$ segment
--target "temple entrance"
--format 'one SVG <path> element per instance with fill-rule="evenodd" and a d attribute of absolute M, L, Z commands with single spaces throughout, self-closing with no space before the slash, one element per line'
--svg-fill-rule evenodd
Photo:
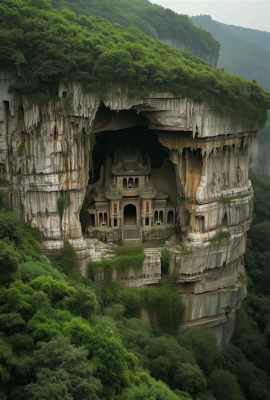
<path fill-rule="evenodd" d="M 132 226 L 137 225 L 137 211 L 136 206 L 132 204 L 129 204 L 124 207 L 124 226 Z"/>

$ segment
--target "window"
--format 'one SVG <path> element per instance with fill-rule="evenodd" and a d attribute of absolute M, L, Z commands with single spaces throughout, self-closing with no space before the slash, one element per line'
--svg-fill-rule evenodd
<path fill-rule="evenodd" d="M 127 180 L 125 177 L 123 180 L 123 188 L 126 189 L 127 189 Z"/>
<path fill-rule="evenodd" d="M 146 211 L 148 214 L 149 210 L 149 203 L 147 200 L 146 205 Z"/>
<path fill-rule="evenodd" d="M 102 213 L 99 213 L 99 225 L 101 226 L 103 222 L 103 217 Z"/>
<path fill-rule="evenodd" d="M 134 185 L 135 188 L 138 188 L 139 184 L 138 178 L 135 178 Z"/>
<path fill-rule="evenodd" d="M 169 224 L 173 224 L 174 222 L 174 215 L 173 211 L 169 211 L 167 215 L 167 223 Z"/>
<path fill-rule="evenodd" d="M 134 179 L 130 178 L 128 180 L 128 188 L 130 188 L 128 189 L 133 188 L 133 180 Z"/>
<path fill-rule="evenodd" d="M 114 203 L 113 208 L 113 213 L 116 214 L 117 214 L 117 209 L 118 211 L 117 204 L 118 203 Z"/>
<path fill-rule="evenodd" d="M 149 226 L 149 219 L 147 216 L 145 220 L 145 225 L 148 226 Z"/>

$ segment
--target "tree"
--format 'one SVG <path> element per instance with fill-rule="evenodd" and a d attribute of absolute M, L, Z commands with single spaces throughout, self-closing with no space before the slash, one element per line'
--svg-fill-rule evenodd
<path fill-rule="evenodd" d="M 87 352 L 84 348 L 71 345 L 68 338 L 62 336 L 53 339 L 47 343 L 39 343 L 39 349 L 34 352 L 35 373 L 34 377 L 34 381 L 26 386 L 26 392 L 30 400 L 49 400 L 53 399 L 58 400 L 77 400 L 81 399 L 90 400 L 98 400 L 101 387 L 100 383 L 93 375 L 93 369 L 87 358 Z"/>
<path fill-rule="evenodd" d="M 53 257 L 53 260 L 54 264 L 61 268 L 61 270 L 67 274 L 68 275 L 75 276 L 75 277 L 79 275 L 79 261 L 77 255 L 75 251 L 68 240 L 66 239 L 65 239 L 63 244 L 63 248 L 58 251 Z"/>
<path fill-rule="evenodd" d="M 224 400 L 224 396 L 231 400 L 244 400 L 244 397 L 242 393 L 238 383 L 234 375 L 226 370 L 218 369 L 212 373 L 209 379 L 209 385 L 213 392 L 217 400 Z"/>
<path fill-rule="evenodd" d="M 0 284 L 6 284 L 10 282 L 11 282 L 15 275 L 18 268 L 18 256 L 16 251 L 12 243 L 8 243 L 8 242 L 0 239 Z"/>
<path fill-rule="evenodd" d="M 209 329 L 202 327 L 197 327 L 189 329 L 184 335 L 180 337 L 179 342 L 181 345 L 192 351 L 198 364 L 202 369 L 206 375 L 209 375 L 213 370 L 220 356 L 220 350 L 218 346 L 216 337 L 213 331 Z"/>

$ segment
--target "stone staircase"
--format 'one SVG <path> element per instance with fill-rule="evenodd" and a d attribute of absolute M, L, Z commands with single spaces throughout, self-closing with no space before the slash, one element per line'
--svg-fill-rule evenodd
<path fill-rule="evenodd" d="M 135 244 L 140 244 L 142 241 L 141 232 L 139 227 L 135 226 L 131 226 L 129 227 L 124 227 L 123 230 L 123 239 L 124 243 Z"/>

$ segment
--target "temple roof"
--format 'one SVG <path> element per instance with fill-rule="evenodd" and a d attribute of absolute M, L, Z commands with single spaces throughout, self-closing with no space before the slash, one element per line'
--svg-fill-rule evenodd
<path fill-rule="evenodd" d="M 136 175 L 137 176 L 146 175 L 150 173 L 151 164 L 149 156 L 144 157 L 137 151 L 128 147 L 127 149 L 120 149 L 116 152 L 114 162 L 112 166 L 112 171 L 113 175 L 118 176 L 132 176 Z"/>

